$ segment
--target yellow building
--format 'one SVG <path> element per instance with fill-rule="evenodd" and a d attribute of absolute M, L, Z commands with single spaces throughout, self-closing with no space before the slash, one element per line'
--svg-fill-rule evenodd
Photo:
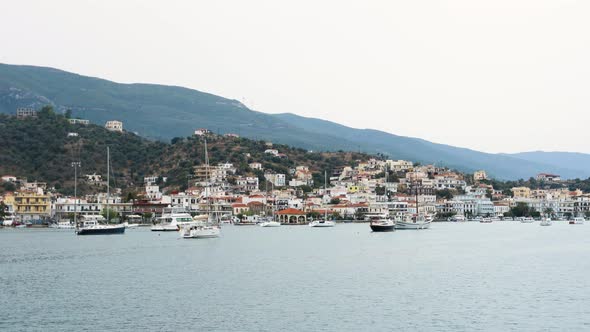
<path fill-rule="evenodd" d="M 510 190 L 514 193 L 513 194 L 514 198 L 530 198 L 531 196 L 531 189 L 526 187 L 515 187 Z"/>
<path fill-rule="evenodd" d="M 14 200 L 15 211 L 16 213 L 22 221 L 38 220 L 50 217 L 51 209 L 50 196 L 46 194 L 42 194 L 35 192 L 20 192 L 15 195 Z"/>

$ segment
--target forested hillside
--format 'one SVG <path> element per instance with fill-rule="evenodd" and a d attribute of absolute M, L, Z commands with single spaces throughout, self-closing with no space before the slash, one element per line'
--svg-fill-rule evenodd
<path fill-rule="evenodd" d="M 70 124 L 65 116 L 55 113 L 51 107 L 45 107 L 38 114 L 37 118 L 18 119 L 14 116 L 0 115 L 0 175 L 13 175 L 26 178 L 30 181 L 40 181 L 45 182 L 62 192 L 71 193 L 74 173 L 71 163 L 79 160 L 81 164 L 80 174 L 100 174 L 106 179 L 106 149 L 110 148 L 112 171 L 111 185 L 124 188 L 142 186 L 143 176 L 156 175 L 169 177 L 167 184 L 172 189 L 181 189 L 187 187 L 187 180 L 192 173 L 193 167 L 204 163 L 204 139 L 197 137 L 174 138 L 171 143 L 148 140 L 128 132 L 119 133 L 111 132 L 100 126 L 88 125 Z M 268 149 L 267 142 L 238 138 L 213 135 L 207 141 L 211 165 L 223 162 L 231 162 L 238 168 L 238 175 L 264 176 L 261 172 L 250 169 L 248 163 L 261 162 L 266 170 L 289 174 L 289 169 L 299 165 L 307 165 L 314 173 L 318 186 L 323 183 L 323 171 L 354 164 L 359 160 L 367 160 L 370 156 L 366 154 L 343 152 L 318 153 L 276 144 L 272 147 L 279 150 L 286 157 L 275 157 L 263 152 Z M 79 189 L 83 192 L 94 189 L 81 181 Z M 77 136 L 67 135 L 75 132 Z"/>

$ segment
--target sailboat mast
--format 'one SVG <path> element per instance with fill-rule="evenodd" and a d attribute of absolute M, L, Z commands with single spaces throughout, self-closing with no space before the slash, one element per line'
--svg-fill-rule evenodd
<path fill-rule="evenodd" d="M 325 169 L 325 182 L 324 195 L 327 195 L 327 172 Z M 325 220 L 327 223 L 327 205 L 323 206 L 325 207 Z"/>
<path fill-rule="evenodd" d="M 107 220 L 107 224 L 111 223 L 110 222 L 109 200 L 110 198 L 110 150 L 108 146 L 107 147 L 107 197 L 106 208 Z"/>

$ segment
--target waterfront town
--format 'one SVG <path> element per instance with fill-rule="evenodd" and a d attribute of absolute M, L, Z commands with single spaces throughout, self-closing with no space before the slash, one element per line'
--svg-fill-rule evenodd
<path fill-rule="evenodd" d="M 172 190 L 167 186 L 168 178 L 162 174 L 146 176 L 133 197 L 123 195 L 120 188 L 112 188 L 106 194 L 106 176 L 102 174 L 78 174 L 78 181 L 99 189 L 96 193 L 81 197 L 65 196 L 42 182 L 32 181 L 9 174 L 2 174 L 1 179 L 4 188 L 12 188 L 0 196 L 3 218 L 10 221 L 9 225 L 45 226 L 57 222 L 72 221 L 75 214 L 79 217 L 106 214 L 108 209 L 109 219 L 123 221 L 133 218 L 144 224 L 157 223 L 165 208 L 180 208 L 194 216 L 214 212 L 221 214 L 223 220 L 234 223 L 256 223 L 270 216 L 282 224 L 306 224 L 312 220 L 327 217 L 335 221 L 365 221 L 369 215 L 409 216 L 424 215 L 435 221 L 460 221 L 480 218 L 531 217 L 569 218 L 590 216 L 590 194 L 566 185 L 559 175 L 544 173 L 535 175 L 534 180 L 539 184 L 536 189 L 522 186 L 495 189 L 484 169 L 468 174 L 433 165 L 423 165 L 410 161 L 372 158 L 355 165 L 321 171 L 321 179 L 326 174 L 325 184 L 318 185 L 308 165 L 297 165 L 284 174 L 265 169 L 261 161 L 254 160 L 248 164 L 249 173 L 238 174 L 236 166 L 230 162 L 195 166 L 185 190 Z M 264 153 L 275 157 L 290 158 L 268 141 Z M 104 124 L 108 131 L 123 132 L 123 122 L 112 120 Z M 193 136 L 213 139 L 215 135 L 208 129 L 196 129 Z M 34 110 L 21 109 L 16 112 L 19 118 L 34 116 Z M 89 120 L 69 119 L 70 123 L 87 125 Z M 254 172 L 262 172 L 263 178 L 256 176 Z M 225 137 L 238 137 L 234 133 Z"/>

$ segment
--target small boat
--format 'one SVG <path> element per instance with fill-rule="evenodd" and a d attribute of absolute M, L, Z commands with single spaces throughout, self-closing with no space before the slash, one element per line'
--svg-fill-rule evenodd
<path fill-rule="evenodd" d="M 324 207 L 324 219 L 320 219 L 311 221 L 309 224 L 310 227 L 333 227 L 335 226 L 335 222 L 330 220 L 328 220 L 328 211 L 327 207 Z M 324 191 L 326 194 L 327 190 L 327 171 L 325 171 L 324 178 Z"/>
<path fill-rule="evenodd" d="M 335 222 L 331 220 L 327 220 L 319 219 L 320 220 L 315 220 L 309 223 L 309 226 L 312 227 L 333 227 L 335 226 Z"/>
<path fill-rule="evenodd" d="M 522 223 L 533 223 L 535 220 L 531 217 L 524 217 L 526 218 L 521 218 L 520 221 Z"/>
<path fill-rule="evenodd" d="M 82 220 L 81 225 L 76 225 L 76 235 L 97 235 L 120 234 L 124 234 L 125 230 L 125 225 L 121 224 L 110 224 L 109 202 L 110 196 L 110 150 L 107 145 L 107 194 L 106 205 L 107 217 L 106 224 L 99 223 L 99 220 L 104 222 L 104 217 L 100 215 L 88 215 L 82 216 Z"/>
<path fill-rule="evenodd" d="M 221 230 L 220 224 L 221 218 L 219 214 L 220 210 L 213 210 L 211 202 L 211 198 L 208 194 L 210 189 L 210 185 L 208 175 L 206 178 L 207 186 L 206 184 L 205 194 L 209 207 L 209 211 L 213 213 L 207 214 L 207 217 L 201 216 L 197 219 L 200 221 L 195 222 L 191 219 L 189 223 L 183 224 L 179 224 L 179 231 L 182 238 L 187 239 L 212 238 L 216 238 L 220 236 Z M 204 143 L 205 153 L 205 164 L 208 169 L 209 167 L 209 161 L 207 149 L 207 143 L 205 139 Z"/>
<path fill-rule="evenodd" d="M 494 221 L 490 218 L 482 218 L 480 221 L 480 223 L 491 223 Z"/>
<path fill-rule="evenodd" d="M 265 221 L 259 224 L 262 227 L 279 227 L 281 226 L 280 222 L 275 221 L 271 220 L 267 220 L 269 221 Z"/>
<path fill-rule="evenodd" d="M 543 218 L 540 223 L 540 226 L 550 226 L 552 225 L 552 221 L 551 218 Z"/>
<path fill-rule="evenodd" d="M 184 226 L 180 229 L 181 237 L 186 239 L 193 238 L 214 238 L 219 237 L 221 229 L 218 225 L 187 225 L 189 226 Z"/>
<path fill-rule="evenodd" d="M 109 225 L 111 224 L 100 224 L 99 220 L 105 219 L 101 216 L 84 216 L 80 226 L 76 230 L 76 235 L 96 235 L 119 234 L 123 234 L 125 231 L 125 225 L 121 224 Z"/>
<path fill-rule="evenodd" d="M 370 227 L 373 232 L 390 232 L 395 230 L 396 226 L 396 222 L 393 220 L 384 216 L 373 216 L 370 220 Z"/>
<path fill-rule="evenodd" d="M 423 229 L 427 229 L 431 226 L 431 221 L 422 216 L 417 216 L 416 218 L 412 218 L 410 219 L 406 218 L 396 221 L 395 226 L 396 229 L 417 229 L 415 230 Z"/>
<path fill-rule="evenodd" d="M 584 224 L 585 219 L 582 217 L 577 217 L 573 218 L 573 219 L 569 221 L 569 224 Z"/>
<path fill-rule="evenodd" d="M 133 223 L 125 222 L 122 224 L 126 227 L 124 228 L 135 228 L 139 227 L 139 224 L 137 223 Z"/>
<path fill-rule="evenodd" d="M 5 218 L 2 223 L 3 226 L 12 226 L 16 225 L 16 221 L 11 217 L 7 217 L 9 218 Z"/>
<path fill-rule="evenodd" d="M 49 227 L 49 228 L 62 229 L 74 229 L 75 227 L 76 226 L 69 221 L 63 221 L 55 224 L 51 224 Z"/>

